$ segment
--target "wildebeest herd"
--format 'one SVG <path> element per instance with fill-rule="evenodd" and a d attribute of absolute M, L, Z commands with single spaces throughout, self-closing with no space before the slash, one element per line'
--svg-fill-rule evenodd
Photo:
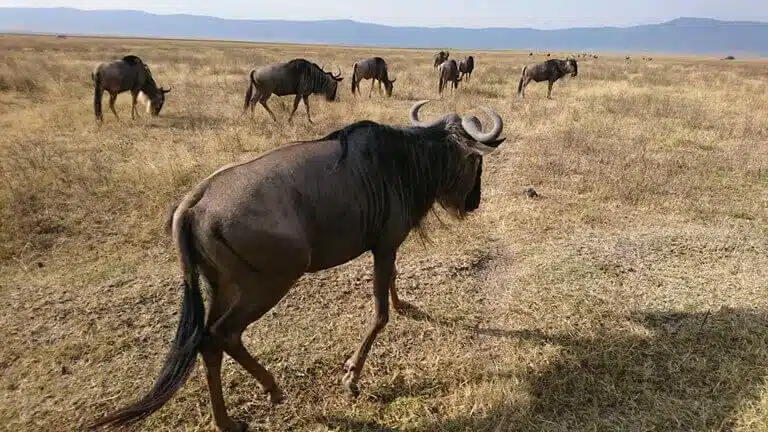
<path fill-rule="evenodd" d="M 340 69 L 336 75 L 324 70 L 318 65 L 300 57 L 291 61 L 269 64 L 249 71 L 243 110 L 253 112 L 256 105 L 260 103 L 275 122 L 276 117 L 266 103 L 273 94 L 279 96 L 294 95 L 293 107 L 288 120 L 292 120 L 300 102 L 304 104 L 309 122 L 312 122 L 309 105 L 309 96 L 313 94 L 323 94 L 329 102 L 336 100 L 339 82 L 343 80 Z M 132 98 L 131 119 L 138 113 L 136 106 L 139 99 L 146 104 L 146 111 L 153 116 L 159 115 L 165 101 L 165 95 L 172 90 L 157 86 L 149 66 L 136 55 L 127 55 L 121 59 L 98 65 L 91 75 L 94 87 L 93 105 L 96 121 L 103 122 L 102 99 L 104 91 L 109 93 L 109 108 L 119 121 L 115 106 L 116 98 L 121 92 L 130 91 Z M 575 58 L 570 57 L 566 60 L 550 59 L 541 63 L 525 65 L 522 69 L 518 94 L 524 97 L 524 89 L 531 80 L 538 82 L 547 80 L 549 84 L 547 98 L 551 98 L 552 84 L 567 74 L 576 77 L 578 66 Z M 370 97 L 377 82 L 380 94 L 383 86 L 387 96 L 392 96 L 396 78 L 390 78 L 387 62 L 379 56 L 356 61 L 352 67 L 351 90 L 354 95 L 360 91 L 359 85 L 362 80 L 371 79 Z M 440 51 L 434 55 L 433 67 L 438 70 L 438 94 L 442 95 L 446 85 L 456 90 L 462 80 L 469 81 L 475 68 L 475 59 L 471 55 L 459 61 L 451 59 L 449 51 Z"/>
<path fill-rule="evenodd" d="M 492 108 L 482 107 L 493 123 L 485 133 L 478 117 L 450 113 L 428 123 L 420 119 L 420 111 L 428 100 L 415 103 L 409 111 L 410 127 L 397 127 L 366 120 L 355 122 L 318 139 L 289 143 L 252 159 L 221 167 L 188 192 L 167 215 L 166 230 L 173 239 L 181 268 L 183 297 L 177 330 L 165 362 L 152 389 L 135 403 L 95 421 L 90 427 L 129 425 L 151 414 L 168 402 L 190 376 L 199 353 L 204 362 L 214 422 L 221 431 L 244 431 L 247 425 L 229 417 L 223 394 L 220 369 L 225 352 L 257 380 L 272 403 L 279 403 L 284 396 L 273 375 L 246 350 L 241 338 L 246 328 L 276 305 L 302 275 L 341 265 L 368 251 L 373 253 L 375 310 L 371 326 L 353 355 L 344 363 L 343 387 L 352 395 L 358 395 L 358 382 L 373 342 L 388 322 L 390 303 L 398 312 L 406 306 L 397 296 L 395 259 L 399 248 L 410 232 L 419 225 L 436 202 L 458 219 L 480 207 L 483 156 L 495 150 L 502 142 L 503 120 Z M 303 58 L 250 70 L 244 101 L 244 111 L 258 103 L 275 119 L 266 103 L 271 95 L 295 95 L 291 118 L 302 99 L 310 122 L 308 96 L 320 93 L 335 101 L 342 73 L 334 74 Z M 117 117 L 113 104 L 118 93 L 129 90 L 133 98 L 132 116 L 139 96 L 146 95 L 149 113 L 158 115 L 169 90 L 157 86 L 148 66 L 136 56 L 127 56 L 120 60 L 99 65 L 93 73 L 95 117 L 101 122 L 101 97 L 104 90 L 110 93 L 110 108 Z M 553 60 L 523 67 L 519 91 L 531 80 L 554 82 L 562 76 L 577 74 L 576 60 Z M 363 79 L 376 80 L 391 95 L 395 78 L 390 78 L 386 63 L 380 56 L 354 63 L 351 88 L 354 94 Z M 434 57 L 439 74 L 439 93 L 448 82 L 455 88 L 463 78 L 469 80 L 475 65 L 471 55 L 458 64 L 443 51 Z M 199 277 L 208 281 L 210 302 L 206 313 Z"/>

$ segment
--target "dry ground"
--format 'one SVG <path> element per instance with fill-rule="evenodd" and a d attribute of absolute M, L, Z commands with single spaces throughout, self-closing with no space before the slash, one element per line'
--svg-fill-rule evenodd
<path fill-rule="evenodd" d="M 248 422 L 253 430 L 546 431 L 591 430 L 760 431 L 768 426 L 768 62 L 657 57 L 650 63 L 616 57 L 580 62 L 580 76 L 557 83 L 551 101 L 545 99 L 546 84 L 530 84 L 525 101 L 515 97 L 520 64 L 530 61 L 526 53 L 474 52 L 478 63 L 472 80 L 425 110 L 432 117 L 452 109 L 464 114 L 485 103 L 502 113 L 509 142 L 486 160 L 482 208 L 465 221 L 433 230 L 431 246 L 411 238 L 398 255 L 400 294 L 421 310 L 410 316 L 395 315 L 375 344 L 361 382 L 362 396 L 348 401 L 341 388 L 342 363 L 359 343 L 371 314 L 371 261 L 368 255 L 336 269 L 305 277 L 281 304 L 248 331 L 245 344 L 273 372 L 289 396 L 282 406 L 270 408 L 252 377 L 228 360 L 224 368 L 225 393 L 232 415 Z M 310 139 L 361 118 L 403 125 L 412 102 L 437 95 L 431 52 L 203 42 L 27 37 L 0 37 L 0 328 L 0 426 L 8 430 L 72 430 L 101 413 L 124 405 L 151 387 L 175 329 L 180 292 L 175 256 L 161 228 L 166 206 L 215 168 L 297 139 Z M 338 104 L 311 98 L 315 125 L 308 124 L 302 107 L 292 125 L 286 124 L 290 97 L 269 101 L 281 121 L 277 125 L 259 108 L 254 121 L 240 115 L 246 72 L 253 66 L 303 55 L 347 75 Z M 119 96 L 120 124 L 106 111 L 103 128 L 93 124 L 90 72 L 98 62 L 136 53 L 151 65 L 159 84 L 174 86 L 161 118 L 130 121 L 129 95 Z M 201 362 L 187 384 L 166 407 L 138 426 L 136 430 L 213 430 Z M 385 56 L 397 81 L 392 99 L 377 96 L 352 98 L 348 87 L 352 61 L 376 53 Z M 543 197 L 529 200 L 522 191 L 532 184 Z"/>

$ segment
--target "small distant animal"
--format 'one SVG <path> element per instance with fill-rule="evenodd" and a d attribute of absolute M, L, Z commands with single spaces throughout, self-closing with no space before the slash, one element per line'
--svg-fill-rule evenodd
<path fill-rule="evenodd" d="M 434 63 L 433 67 L 435 68 L 442 64 L 443 63 L 448 60 L 449 56 L 450 55 L 448 51 L 438 51 L 434 56 Z"/>
<path fill-rule="evenodd" d="M 452 83 L 452 91 L 458 88 L 459 82 L 461 82 L 460 74 L 456 60 L 451 59 L 444 62 L 440 65 L 438 70 L 439 74 L 439 80 L 438 93 L 442 96 L 443 90 L 448 83 Z"/>
<path fill-rule="evenodd" d="M 393 89 L 393 84 L 396 80 L 396 77 L 390 80 L 388 76 L 388 69 L 385 60 L 380 57 L 373 57 L 354 63 L 352 76 L 351 80 L 352 84 L 352 93 L 356 95 L 356 90 L 359 91 L 359 84 L 362 79 L 371 79 L 371 88 L 369 93 L 370 98 L 375 83 L 377 82 L 380 95 L 383 82 L 387 97 L 391 97 Z"/>
<path fill-rule="evenodd" d="M 594 60 L 595 59 L 598 59 L 598 55 L 593 55 Z"/>
<path fill-rule="evenodd" d="M 466 82 L 470 81 L 471 75 L 473 71 L 474 67 L 474 59 L 471 55 L 460 61 L 459 64 L 460 78 L 464 78 L 466 75 Z"/>
<path fill-rule="evenodd" d="M 273 404 L 285 398 L 274 376 L 243 346 L 242 335 L 247 328 L 273 308 L 305 273 L 315 273 L 344 264 L 370 250 L 373 256 L 373 281 L 374 313 L 365 337 L 343 366 L 345 374 L 340 382 L 351 396 L 359 396 L 358 383 L 373 343 L 389 321 L 390 305 L 397 311 L 405 311 L 409 305 L 399 299 L 396 288 L 396 256 L 401 245 L 437 203 L 459 220 L 480 207 L 483 157 L 503 143 L 501 117 L 490 108 L 483 108 L 494 122 L 489 131 L 484 133 L 479 118 L 451 113 L 430 122 L 419 121 L 418 111 L 427 101 L 417 102 L 410 110 L 411 127 L 397 127 L 362 120 L 315 140 L 291 143 L 246 161 L 224 165 L 191 189 L 169 213 L 165 226 L 178 252 L 182 278 L 178 287 L 183 294 L 177 330 L 160 373 L 151 389 L 134 403 L 94 422 L 88 429 L 107 426 L 118 428 L 132 425 L 163 407 L 191 376 L 199 353 L 204 364 L 213 422 L 220 431 L 245 431 L 248 425 L 229 416 L 224 399 L 221 372 L 224 352 L 256 379 Z M 207 309 L 201 290 L 201 276 L 207 280 L 209 304 Z M 303 300 L 316 303 L 320 297 Z"/>
<path fill-rule="evenodd" d="M 528 198 L 535 198 L 539 196 L 535 189 L 532 187 L 530 187 L 525 190 L 525 193 Z"/>
<path fill-rule="evenodd" d="M 532 56 L 530 57 L 534 56 L 534 53 L 533 52 L 529 52 L 529 56 Z"/>
<path fill-rule="evenodd" d="M 256 103 L 261 104 L 273 119 L 277 121 L 275 116 L 266 103 L 272 94 L 279 96 L 295 95 L 292 110 L 288 120 L 290 122 L 296 111 L 300 100 L 303 100 L 309 122 L 312 123 L 308 101 L 309 96 L 313 94 L 324 94 L 328 101 L 335 101 L 339 82 L 343 80 L 340 69 L 337 75 L 325 71 L 318 65 L 302 58 L 298 58 L 282 63 L 274 63 L 249 71 L 249 81 L 244 100 L 244 112 L 250 107 L 252 114 Z"/>
<path fill-rule="evenodd" d="M 625 59 L 626 61 L 630 61 L 631 60 L 630 56 L 626 56 Z M 643 59 L 645 59 L 644 57 Z"/>
<path fill-rule="evenodd" d="M 110 94 L 109 107 L 115 117 L 119 122 L 119 117 L 115 109 L 115 104 L 118 94 L 129 90 L 132 97 L 131 117 L 133 120 L 138 113 L 136 107 L 140 92 L 146 95 L 147 104 L 146 108 L 151 116 L 158 116 L 165 102 L 166 94 L 170 92 L 171 88 L 158 87 L 149 67 L 137 55 L 127 55 L 121 59 L 108 63 L 100 63 L 91 74 L 94 88 L 94 95 L 93 104 L 95 116 L 98 122 L 103 122 L 102 109 L 102 101 L 104 90 Z"/>
<path fill-rule="evenodd" d="M 735 57 L 731 55 L 729 55 L 725 57 L 724 56 L 723 60 L 735 60 Z"/>
<path fill-rule="evenodd" d="M 524 90 L 531 80 L 537 82 L 548 81 L 548 89 L 547 98 L 551 100 L 551 93 L 553 84 L 565 75 L 569 74 L 573 77 L 577 76 L 578 72 L 578 68 L 577 61 L 571 57 L 565 60 L 555 59 L 546 60 L 545 62 L 534 64 L 530 64 L 523 67 L 518 86 L 518 95 L 524 97 Z"/>
<path fill-rule="evenodd" d="M 61 34 L 56 36 L 57 39 L 67 39 L 67 35 L 63 35 Z"/>
<path fill-rule="evenodd" d="M 546 57 L 550 57 L 551 55 L 551 53 L 547 53 L 546 56 Z"/>

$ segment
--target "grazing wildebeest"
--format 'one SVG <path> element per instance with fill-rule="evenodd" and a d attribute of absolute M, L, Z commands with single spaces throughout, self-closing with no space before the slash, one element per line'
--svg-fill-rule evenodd
<path fill-rule="evenodd" d="M 441 96 L 445 86 L 448 82 L 452 82 L 452 91 L 457 88 L 461 79 L 459 75 L 459 70 L 456 61 L 451 59 L 444 62 L 440 65 L 438 70 L 439 74 L 439 83 L 438 92 Z"/>
<path fill-rule="evenodd" d="M 459 70 L 461 74 L 460 78 L 464 78 L 466 74 L 466 81 L 469 81 L 474 68 L 474 59 L 471 55 L 462 60 L 459 63 Z"/>
<path fill-rule="evenodd" d="M 359 88 L 359 82 L 364 79 L 371 79 L 371 88 L 368 94 L 370 98 L 374 85 L 378 80 L 378 85 L 379 93 L 381 93 L 381 86 L 383 82 L 388 97 L 392 96 L 393 84 L 396 80 L 396 77 L 390 80 L 388 76 L 388 69 L 385 60 L 380 57 L 373 57 L 354 63 L 352 77 L 352 92 L 354 95 Z"/>
<path fill-rule="evenodd" d="M 447 51 L 440 51 L 434 55 L 434 61 L 433 68 L 435 68 L 442 64 L 444 62 L 449 58 L 449 52 Z"/>
<path fill-rule="evenodd" d="M 166 225 L 180 257 L 183 295 L 177 331 L 162 369 L 151 391 L 136 402 L 95 422 L 91 427 L 128 425 L 157 411 L 180 389 L 194 368 L 198 352 L 204 360 L 214 422 L 221 431 L 245 431 L 246 425 L 228 416 L 221 385 L 222 356 L 225 351 L 258 381 L 274 404 L 284 397 L 273 376 L 243 346 L 241 336 L 244 330 L 278 303 L 302 275 L 341 265 L 370 250 L 374 258 L 373 292 L 375 307 L 373 322 L 354 354 L 345 363 L 344 387 L 353 396 L 358 394 L 358 380 L 374 340 L 388 322 L 390 296 L 394 309 L 402 311 L 409 305 L 398 298 L 395 284 L 397 251 L 412 229 L 417 228 L 436 201 L 458 219 L 480 207 L 483 156 L 501 145 L 502 119 L 490 108 L 483 108 L 493 121 L 491 131 L 483 132 L 478 117 L 450 114 L 426 124 L 419 120 L 418 111 L 428 100 L 414 104 L 410 112 L 412 127 L 393 127 L 369 121 L 360 121 L 319 139 L 285 145 L 252 159 L 222 167 L 191 189 L 170 214 Z M 208 281 L 210 301 L 207 318 L 198 280 L 201 275 Z"/>
<path fill-rule="evenodd" d="M 725 57 L 724 56 L 723 60 L 735 60 L 735 57 L 731 55 L 729 55 Z"/>
<path fill-rule="evenodd" d="M 292 110 L 288 120 L 290 122 L 297 109 L 300 100 L 302 100 L 306 109 L 309 122 L 312 123 L 308 99 L 311 94 L 325 94 L 327 101 L 334 101 L 336 97 L 338 82 L 342 81 L 341 72 L 336 75 L 323 71 L 321 67 L 303 58 L 297 58 L 287 62 L 270 64 L 250 71 L 248 87 L 245 94 L 244 111 L 250 107 L 253 113 L 256 103 L 260 103 L 270 115 L 274 121 L 278 121 L 266 103 L 272 94 L 279 96 L 295 95 Z"/>
<path fill-rule="evenodd" d="M 102 63 L 97 66 L 91 75 L 94 86 L 94 98 L 93 103 L 96 120 L 102 123 L 102 99 L 104 91 L 108 92 L 110 97 L 109 106 L 115 117 L 120 120 L 114 107 L 118 94 L 127 91 L 131 91 L 132 101 L 131 119 L 135 119 L 137 113 L 136 104 L 140 93 L 145 94 L 148 100 L 147 111 L 153 116 L 158 116 L 165 100 L 165 95 L 172 90 L 158 87 L 148 66 L 138 57 L 134 55 L 127 55 L 121 59 L 108 63 Z"/>
<path fill-rule="evenodd" d="M 531 80 L 537 82 L 548 81 L 548 89 L 547 98 L 550 99 L 553 84 L 565 75 L 570 73 L 572 77 L 577 76 L 578 70 L 577 61 L 571 57 L 565 60 L 555 59 L 547 60 L 541 63 L 527 65 L 523 67 L 518 86 L 518 95 L 523 96 L 525 88 Z"/>

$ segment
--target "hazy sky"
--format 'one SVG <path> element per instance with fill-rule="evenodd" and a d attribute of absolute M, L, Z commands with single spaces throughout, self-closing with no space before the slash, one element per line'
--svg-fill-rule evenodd
<path fill-rule="evenodd" d="M 344 18 L 390 25 L 417 26 L 513 27 L 556 28 L 579 26 L 598 26 L 609 25 L 622 26 L 659 22 L 682 16 L 715 18 L 729 20 L 745 20 L 768 21 L 768 0 L 522 0 L 296 0 L 244 1 L 222 0 L 82 0 L 59 1 L 43 0 L 0 0 L 0 6 L 35 7 L 48 7 L 65 6 L 86 9 L 132 9 L 164 14 L 177 13 L 217 16 L 227 18 L 307 20 Z"/>

